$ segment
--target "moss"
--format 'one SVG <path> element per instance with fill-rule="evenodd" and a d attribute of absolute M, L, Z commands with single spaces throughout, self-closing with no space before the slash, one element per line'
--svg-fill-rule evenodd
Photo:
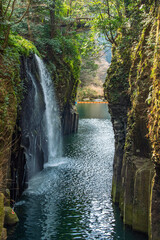
<path fill-rule="evenodd" d="M 133 211 L 133 205 L 131 204 L 132 205 L 126 204 L 124 202 L 124 207 L 123 220 L 124 224 L 131 226 L 132 226 Z"/>
<path fill-rule="evenodd" d="M 154 58 L 152 71 L 151 73 L 152 87 L 150 90 L 150 101 L 151 105 L 149 111 L 149 121 L 148 125 L 149 133 L 149 137 L 151 142 L 152 148 L 152 158 L 156 164 L 160 165 L 160 120 L 159 116 L 160 110 L 160 92 L 159 88 L 160 84 L 160 69 L 159 65 L 160 59 L 160 16 L 160 10 L 159 10 L 157 19 L 155 23 L 156 31 L 156 36 L 154 54 Z"/>
<path fill-rule="evenodd" d="M 20 55 L 29 56 L 30 54 L 34 54 L 34 53 L 40 56 L 40 54 L 37 49 L 32 42 L 23 38 L 22 36 L 18 35 L 10 34 L 9 39 L 9 43 L 8 41 L 9 47 L 15 48 L 15 51 L 19 53 Z"/>
<path fill-rule="evenodd" d="M 4 225 L 7 226 L 12 226 L 16 225 L 19 221 L 19 220 L 16 213 L 13 211 L 11 207 L 5 207 L 5 214 Z"/>
<path fill-rule="evenodd" d="M 74 105 L 77 93 L 77 90 L 79 82 L 79 81 L 80 61 L 78 59 L 77 62 L 75 64 L 76 71 L 73 67 L 70 61 L 68 59 L 67 63 L 64 59 L 57 58 L 53 58 L 52 61 L 54 61 L 54 65 L 56 66 L 56 71 L 53 71 L 52 74 L 53 79 L 55 88 L 56 89 L 56 93 L 60 107 L 60 112 L 62 113 L 66 107 L 67 107 L 70 105 Z"/>
<path fill-rule="evenodd" d="M 110 69 L 108 70 L 108 74 L 105 85 L 105 95 L 110 104 L 113 122 L 121 117 L 126 117 L 126 115 L 116 116 L 115 112 L 116 106 L 122 105 L 127 96 L 131 103 L 128 107 L 127 124 L 125 139 L 122 168 L 118 169 L 120 174 L 121 181 L 119 183 L 116 178 L 113 178 L 112 191 L 112 198 L 115 203 L 119 184 L 121 193 L 118 199 L 120 209 L 123 216 L 124 223 L 130 225 L 135 230 L 147 233 L 150 239 L 155 238 L 159 235 L 159 199 L 158 199 L 160 190 L 159 185 L 159 181 L 160 171 L 158 171 L 160 164 L 160 89 L 160 69 L 159 65 L 160 59 L 160 9 L 157 17 L 153 16 L 157 13 L 157 9 L 153 14 L 148 16 L 146 23 L 142 23 L 143 29 L 137 38 L 139 40 L 134 42 L 130 41 L 130 47 L 126 43 L 126 47 L 130 52 L 122 49 L 125 43 L 122 31 L 116 40 L 118 47 L 113 47 L 113 55 Z M 122 134 L 122 130 L 120 127 L 119 132 L 115 128 L 116 150 L 121 143 L 119 139 Z M 156 172 L 155 178 L 157 182 L 152 182 L 154 171 L 154 166 L 151 160 L 154 160 Z M 116 161 L 114 165 L 115 170 L 118 165 Z M 133 40 L 133 36 L 130 33 L 130 36 Z M 122 162 L 118 162 L 120 166 Z"/>
<path fill-rule="evenodd" d="M 10 150 L 12 140 L 12 136 L 16 122 L 17 114 L 17 108 L 22 99 L 22 95 L 23 85 L 20 78 L 20 56 L 24 55 L 27 56 L 34 53 L 39 54 L 35 47 L 32 43 L 17 35 L 10 34 L 8 46 L 2 54 L 0 54 L 0 136 L 0 192 L 4 192 L 5 190 L 7 175 L 8 172 L 6 166 L 9 166 Z"/>
<path fill-rule="evenodd" d="M 128 51 L 127 52 L 125 47 L 122 51 L 122 49 L 115 49 L 117 50 L 113 49 L 117 47 L 113 46 L 112 53 L 114 52 L 114 53 L 112 57 L 111 65 L 107 72 L 107 77 L 104 86 L 105 97 L 109 103 L 114 104 L 121 102 L 119 101 L 124 101 L 121 99 L 128 97 L 127 95 L 129 85 L 128 80 L 130 65 L 131 67 L 130 55 Z M 122 44 L 124 40 L 122 36 L 119 39 L 119 45 L 121 45 Z"/>

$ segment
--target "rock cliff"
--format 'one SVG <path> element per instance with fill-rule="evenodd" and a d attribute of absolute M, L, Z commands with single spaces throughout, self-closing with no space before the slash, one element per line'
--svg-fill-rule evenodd
<path fill-rule="evenodd" d="M 7 49 L 0 56 L 0 75 L 1 79 L 0 84 L 0 134 L 1 132 L 0 141 L 0 210 L 1 214 L 0 221 L 0 239 L 6 239 L 6 230 L 2 227 L 12 220 L 4 216 L 9 216 L 5 210 L 4 206 L 9 208 L 11 199 L 11 204 L 14 204 L 15 200 L 19 198 L 26 187 L 29 176 L 28 175 L 32 173 L 34 174 L 34 170 L 28 171 L 28 165 L 26 162 L 25 149 L 33 146 L 32 137 L 36 133 L 36 155 L 39 156 L 39 161 L 35 162 L 37 171 L 42 170 L 45 161 L 44 152 L 44 147 L 42 133 L 44 129 L 43 126 L 43 114 L 45 110 L 45 105 L 43 99 L 43 95 L 33 55 L 35 53 L 39 54 L 35 47 L 28 41 L 23 39 L 22 37 L 10 36 L 11 40 Z M 57 58 L 54 62 L 56 69 L 52 73 L 52 78 L 56 89 L 57 101 L 59 104 L 62 129 L 63 134 L 69 134 L 77 131 L 78 123 L 78 115 L 74 107 L 75 101 L 76 91 L 78 84 L 78 76 L 77 71 L 68 64 Z M 39 92 L 38 97 L 41 106 L 34 113 L 32 107 L 34 101 L 35 91 L 33 85 L 34 83 L 28 75 L 28 68 L 33 73 L 37 91 Z M 34 114 L 34 120 L 29 117 Z M 28 129 L 32 130 L 29 134 Z M 32 120 L 32 129 L 30 127 Z M 11 190 L 11 196 L 9 190 Z"/>
<path fill-rule="evenodd" d="M 154 8 L 154 14 L 152 8 L 151 14 L 147 15 L 146 22 L 141 25 L 136 33 L 126 32 L 122 29 L 117 40 L 118 47 L 113 46 L 112 51 L 113 56 L 110 68 L 107 77 L 105 85 L 105 94 L 108 101 L 115 135 L 115 153 L 113 171 L 112 192 L 112 196 L 114 203 L 118 204 L 120 208 L 124 223 L 131 226 L 135 230 L 145 233 L 153 240 L 158 240 L 160 235 L 160 194 L 160 186 L 159 181 L 160 177 L 159 152 L 159 87 L 159 69 L 158 65 L 159 59 L 159 30 L 159 17 L 158 8 Z M 129 42 L 125 41 L 128 33 L 131 37 Z M 131 31 L 133 30 L 134 22 L 132 22 Z M 123 48 L 125 42 L 127 48 Z"/>

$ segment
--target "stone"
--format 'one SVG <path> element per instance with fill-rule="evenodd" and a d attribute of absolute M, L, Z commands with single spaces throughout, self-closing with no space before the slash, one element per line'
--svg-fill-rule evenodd
<path fill-rule="evenodd" d="M 5 207 L 5 214 L 4 225 L 7 226 L 12 226 L 16 225 L 19 221 L 19 220 L 16 213 L 15 213 L 11 207 Z"/>
<path fill-rule="evenodd" d="M 76 108 L 75 108 L 72 106 L 70 106 L 70 108 L 65 110 L 63 113 L 62 118 L 62 131 L 63 135 L 67 135 L 72 133 L 76 133 L 78 130 L 79 114 L 77 112 Z"/>
<path fill-rule="evenodd" d="M 121 210 L 123 209 L 123 219 L 124 223 L 131 226 L 134 230 L 148 234 L 150 218 L 150 213 L 151 197 L 150 199 L 152 188 L 152 181 L 154 173 L 154 166 L 150 159 L 148 158 L 142 158 L 136 156 L 132 156 L 131 155 L 130 160 L 131 161 L 127 160 L 124 167 L 124 175 L 125 181 L 123 185 L 123 189 L 122 197 L 120 202 Z"/>

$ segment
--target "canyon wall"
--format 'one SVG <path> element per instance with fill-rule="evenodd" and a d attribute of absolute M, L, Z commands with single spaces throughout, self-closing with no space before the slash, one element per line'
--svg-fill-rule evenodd
<path fill-rule="evenodd" d="M 14 41 L 16 41 L 15 45 L 9 46 L 4 53 L 0 55 L 0 75 L 1 79 L 0 84 L 0 88 L 1 92 L 0 97 L 0 150 L 0 214 L 0 239 L 6 239 L 6 231 L 3 226 L 14 225 L 18 220 L 16 214 L 11 211 L 10 204 L 14 205 L 15 201 L 19 198 L 24 190 L 27 186 L 29 177 L 28 165 L 26 161 L 25 149 L 33 145 L 32 137 L 36 134 L 36 144 L 35 142 L 36 155 L 39 156 L 39 161 L 35 162 L 36 168 L 36 172 L 42 170 L 45 161 L 44 148 L 42 133 L 44 129 L 43 126 L 43 116 L 46 107 L 43 100 L 43 93 L 35 63 L 34 57 L 34 53 L 39 54 L 35 47 L 28 41 L 20 37 Z M 57 60 L 53 62 L 57 65 L 56 70 L 52 72 L 52 77 L 56 90 L 57 100 L 60 110 L 61 128 L 62 134 L 69 134 L 77 131 L 78 125 L 78 114 L 74 106 L 75 102 L 76 91 L 78 84 L 78 74 L 76 74 L 69 64 L 67 64 L 61 60 Z M 40 106 L 35 113 L 32 107 L 35 103 L 34 97 L 36 94 L 34 84 L 39 93 L 38 98 Z M 29 78 L 28 69 L 29 67 L 34 76 L 34 82 L 31 75 Z M 33 125 L 32 131 L 29 134 L 28 130 L 31 124 Z M 34 115 L 34 119 L 31 119 L 30 115 Z M 23 44 L 21 46 L 21 40 Z M 14 215 L 16 217 L 12 219 Z"/>
<path fill-rule="evenodd" d="M 115 153 L 113 170 L 112 191 L 113 202 L 119 205 L 122 218 L 124 223 L 132 227 L 134 230 L 142 232 L 148 235 L 150 240 L 158 240 L 160 235 L 160 189 L 159 178 L 160 180 L 159 135 L 159 93 L 160 95 L 159 86 L 159 53 L 160 46 L 159 37 L 159 14 L 157 8 L 154 13 L 148 17 L 147 21 L 140 30 L 140 34 L 122 31 L 117 40 L 118 47 L 112 46 L 112 60 L 105 84 L 105 95 L 109 103 L 109 108 L 112 120 L 115 137 Z M 126 39 L 129 33 L 131 41 L 127 42 Z M 133 30 L 134 22 L 132 26 L 131 32 Z M 124 42 L 126 46 L 124 49 Z M 137 39 L 134 39 L 135 35 Z"/>

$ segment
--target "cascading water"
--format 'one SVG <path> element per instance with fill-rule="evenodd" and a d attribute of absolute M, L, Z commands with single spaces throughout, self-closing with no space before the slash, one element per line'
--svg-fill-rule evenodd
<path fill-rule="evenodd" d="M 22 116 L 20 125 L 22 130 L 22 145 L 26 157 L 26 161 L 28 176 L 28 180 L 35 175 L 35 174 L 43 169 L 45 164 L 48 165 L 55 163 L 61 156 L 61 151 L 62 147 L 61 140 L 61 127 L 58 107 L 56 101 L 53 83 L 49 73 L 46 68 L 42 60 L 36 55 L 35 55 L 33 59 L 26 60 L 25 65 L 27 81 L 26 85 L 27 93 L 25 97 L 24 101 L 22 105 Z"/>
<path fill-rule="evenodd" d="M 53 82 L 48 71 L 47 70 L 42 60 L 36 55 L 36 59 L 40 77 L 41 85 L 43 90 L 45 103 L 46 107 L 45 115 L 47 135 L 48 149 L 48 162 L 51 163 L 53 162 L 55 158 L 60 157 L 61 157 L 62 153 L 61 146 L 61 136 L 59 127 L 60 125 L 59 113 L 56 100 L 55 95 L 53 84 Z"/>

